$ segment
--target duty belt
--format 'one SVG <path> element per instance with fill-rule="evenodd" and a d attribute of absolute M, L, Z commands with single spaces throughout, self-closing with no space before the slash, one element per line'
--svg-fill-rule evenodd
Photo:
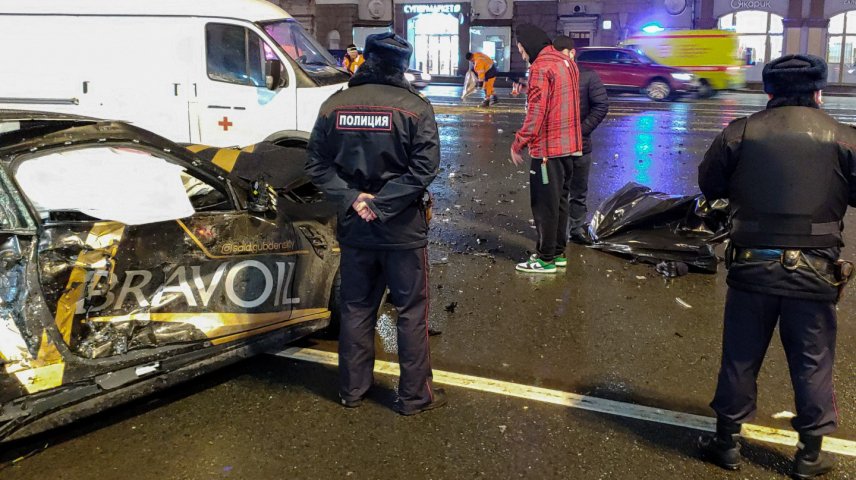
<path fill-rule="evenodd" d="M 819 257 L 806 254 L 799 250 L 773 249 L 754 249 L 736 248 L 735 263 L 746 263 L 770 261 L 780 262 L 786 268 L 792 270 L 803 268 L 815 271 L 826 275 L 835 276 L 835 267 L 832 261 Z"/>

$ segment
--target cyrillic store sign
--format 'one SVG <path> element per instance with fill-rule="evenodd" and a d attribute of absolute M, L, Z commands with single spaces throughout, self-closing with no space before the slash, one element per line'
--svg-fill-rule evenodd
<path fill-rule="evenodd" d="M 772 0 L 731 0 L 731 5 L 732 9 L 772 9 Z"/>
<path fill-rule="evenodd" d="M 417 14 L 434 13 L 457 14 L 461 12 L 461 4 L 406 4 L 403 8 L 404 14 Z"/>

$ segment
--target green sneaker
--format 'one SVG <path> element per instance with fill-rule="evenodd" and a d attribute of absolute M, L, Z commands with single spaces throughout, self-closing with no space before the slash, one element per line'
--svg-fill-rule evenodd
<path fill-rule="evenodd" d="M 552 262 L 548 263 L 536 258 L 535 260 L 531 259 L 525 262 L 520 263 L 516 265 L 516 270 L 521 272 L 545 274 L 555 274 L 557 270 L 556 264 Z"/>
<path fill-rule="evenodd" d="M 559 267 L 563 267 L 561 268 L 567 267 L 567 262 L 568 264 L 567 258 L 562 256 L 559 256 L 554 259 L 555 266 Z"/>

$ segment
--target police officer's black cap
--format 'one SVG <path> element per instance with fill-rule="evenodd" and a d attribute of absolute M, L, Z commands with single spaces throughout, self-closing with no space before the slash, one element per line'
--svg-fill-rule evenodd
<path fill-rule="evenodd" d="M 823 59 L 813 55 L 791 54 L 778 58 L 765 65 L 762 75 L 765 92 L 774 96 L 785 96 L 805 94 L 824 89 L 827 84 L 827 64 Z"/>
<path fill-rule="evenodd" d="M 373 61 L 396 66 L 403 70 L 407 69 L 413 49 L 411 45 L 404 39 L 391 32 L 374 34 L 367 37 L 364 55 L 367 61 Z"/>

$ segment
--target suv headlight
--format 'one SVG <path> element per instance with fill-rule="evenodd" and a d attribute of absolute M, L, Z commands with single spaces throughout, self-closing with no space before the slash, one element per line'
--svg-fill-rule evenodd
<path fill-rule="evenodd" d="M 407 71 L 404 75 L 406 80 L 409 82 L 414 82 L 416 78 L 414 75 L 408 72 Z"/>
<path fill-rule="evenodd" d="M 691 81 L 693 77 L 693 75 L 689 73 L 672 73 L 671 75 L 675 80 L 684 81 Z"/>

